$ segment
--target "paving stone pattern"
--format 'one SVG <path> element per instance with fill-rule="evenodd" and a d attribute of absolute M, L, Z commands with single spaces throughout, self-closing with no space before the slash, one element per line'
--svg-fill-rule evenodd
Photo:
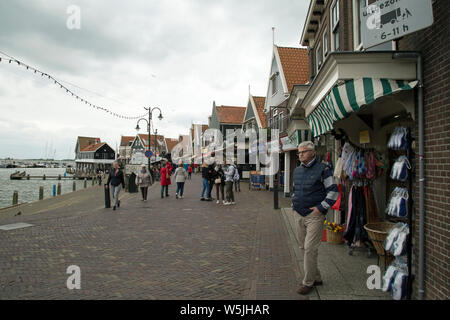
<path fill-rule="evenodd" d="M 103 207 L 103 188 L 95 186 L 89 190 L 89 197 L 84 190 L 81 203 L 71 198 L 69 202 L 52 205 L 36 214 L 9 216 L 0 220 L 2 225 L 19 222 L 32 223 L 33 227 L 0 232 L 0 299 L 288 299 L 303 300 L 309 298 L 300 296 L 296 292 L 300 274 L 292 249 L 289 245 L 288 234 L 280 210 L 274 210 L 272 193 L 261 191 L 249 191 L 246 183 L 241 184 L 242 192 L 235 194 L 237 205 L 226 206 L 200 201 L 201 180 L 198 175 L 193 175 L 193 179 L 186 182 L 184 199 L 175 200 L 174 185 L 170 186 L 170 197 L 161 200 L 159 184 L 150 188 L 148 202 L 140 202 L 140 194 L 123 193 L 120 208 L 115 211 Z M 66 270 L 69 265 L 78 265 L 81 270 L 81 290 L 69 290 L 66 286 L 67 277 Z"/>

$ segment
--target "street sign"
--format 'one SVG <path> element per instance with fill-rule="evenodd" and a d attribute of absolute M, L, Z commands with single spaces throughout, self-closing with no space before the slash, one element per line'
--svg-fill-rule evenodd
<path fill-rule="evenodd" d="M 431 0 L 376 0 L 367 6 L 367 1 L 359 1 L 360 5 L 361 37 L 364 49 L 369 48 L 385 42 L 391 41 L 433 25 L 433 14 Z"/>
<path fill-rule="evenodd" d="M 151 158 L 153 154 L 154 153 L 150 150 L 146 150 L 145 152 L 145 156 L 148 158 Z"/>

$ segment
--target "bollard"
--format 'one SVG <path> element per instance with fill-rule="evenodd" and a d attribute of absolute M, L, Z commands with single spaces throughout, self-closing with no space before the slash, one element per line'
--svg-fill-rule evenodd
<path fill-rule="evenodd" d="M 95 180 L 93 176 L 92 179 L 92 186 L 94 186 Z"/>
<path fill-rule="evenodd" d="M 58 175 L 58 180 L 61 180 L 61 174 Z"/>
<path fill-rule="evenodd" d="M 46 180 L 46 175 L 44 174 L 43 176 L 43 180 Z"/>
<path fill-rule="evenodd" d="M 30 175 L 28 174 L 27 176 L 27 180 L 30 180 Z"/>
<path fill-rule="evenodd" d="M 39 200 L 43 200 L 44 196 L 44 187 L 42 186 L 40 186 L 39 191 Z"/>
<path fill-rule="evenodd" d="M 104 186 L 105 192 L 105 208 L 109 208 L 111 207 L 110 204 L 110 191 L 108 185 L 105 184 Z"/>
<path fill-rule="evenodd" d="M 273 189 L 274 195 L 274 209 L 279 209 L 278 206 L 278 181 L 274 181 L 274 185 Z"/>
<path fill-rule="evenodd" d="M 18 203 L 18 191 L 14 191 L 13 195 L 13 199 L 12 203 L 13 205 L 17 205 Z"/>
<path fill-rule="evenodd" d="M 84 188 L 87 188 L 87 178 L 84 178 Z"/>
<path fill-rule="evenodd" d="M 73 181 L 73 191 L 76 191 L 76 183 L 77 182 Z"/>
<path fill-rule="evenodd" d="M 54 198 L 56 195 L 56 185 L 53 185 L 53 187 L 52 194 Z"/>
<path fill-rule="evenodd" d="M 62 192 L 61 187 L 61 183 L 58 183 L 57 190 L 57 195 L 61 195 L 61 190 Z"/>

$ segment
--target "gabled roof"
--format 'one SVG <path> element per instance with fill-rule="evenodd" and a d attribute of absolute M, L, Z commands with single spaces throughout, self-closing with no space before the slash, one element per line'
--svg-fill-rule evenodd
<path fill-rule="evenodd" d="M 141 140 L 144 147 L 147 148 L 148 146 L 148 134 L 138 134 L 138 135 Z M 164 141 L 164 136 L 160 135 L 156 135 L 156 139 L 161 143 L 161 141 Z M 155 135 L 151 135 L 150 138 L 151 139 L 150 144 L 154 147 Z"/>
<path fill-rule="evenodd" d="M 179 143 L 178 139 L 166 138 L 165 139 L 168 153 L 170 153 L 175 146 Z"/>
<path fill-rule="evenodd" d="M 226 106 L 217 106 L 216 109 L 217 115 L 220 123 L 231 124 L 242 124 L 244 117 L 246 108 L 244 107 Z"/>
<path fill-rule="evenodd" d="M 253 100 L 255 104 L 259 119 L 260 119 L 261 124 L 261 128 L 266 128 L 266 115 L 264 111 L 265 101 L 266 98 L 264 97 L 252 96 Z"/>
<path fill-rule="evenodd" d="M 83 152 L 94 152 L 98 150 L 100 148 L 106 144 L 107 143 L 95 143 L 97 144 L 92 144 L 87 146 L 79 151 Z"/>
<path fill-rule="evenodd" d="M 132 144 L 133 140 L 134 142 L 135 136 L 121 136 L 121 139 L 120 146 L 129 146 L 131 141 Z"/>
<path fill-rule="evenodd" d="M 80 151 L 87 147 L 87 146 L 99 143 L 101 142 L 100 138 L 96 137 L 88 137 L 78 136 L 77 141 L 78 147 Z"/>
<path fill-rule="evenodd" d="M 295 84 L 304 84 L 308 83 L 309 79 L 309 61 L 308 56 L 307 49 L 301 48 L 283 47 L 275 46 L 277 50 L 280 60 L 281 64 L 282 72 L 286 81 L 287 89 L 290 93 Z"/>

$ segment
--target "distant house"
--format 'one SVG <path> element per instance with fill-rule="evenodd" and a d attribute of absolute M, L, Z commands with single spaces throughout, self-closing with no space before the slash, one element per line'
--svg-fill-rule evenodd
<path fill-rule="evenodd" d="M 91 175 L 95 174 L 99 170 L 103 170 L 110 169 L 115 159 L 116 154 L 114 150 L 105 142 L 101 142 L 100 138 L 96 137 L 78 137 L 75 150 L 76 157 L 75 161 L 76 165 L 76 172 Z"/>
<path fill-rule="evenodd" d="M 164 157 L 167 153 L 167 147 L 166 142 L 164 136 L 160 135 L 150 135 L 150 147 L 148 143 L 149 135 L 147 134 L 139 134 L 135 136 L 135 137 L 131 145 L 131 156 L 130 163 L 134 164 L 138 164 L 145 163 L 147 159 L 144 154 L 146 150 L 150 149 L 154 152 L 155 156 L 160 157 L 158 156 Z M 154 161 L 157 158 L 153 158 Z"/>
<path fill-rule="evenodd" d="M 213 108 L 211 116 L 209 120 L 210 121 L 209 126 L 210 128 L 219 129 L 222 135 L 223 139 L 223 149 L 226 149 L 227 130 L 232 130 L 233 132 L 238 129 L 241 129 L 246 109 L 245 107 L 235 106 L 216 106 L 215 101 L 213 103 Z M 232 140 L 236 141 L 236 138 Z"/>
<path fill-rule="evenodd" d="M 119 160 L 125 164 L 129 164 L 131 157 L 131 146 L 135 138 L 135 136 L 121 136 L 121 139 L 119 149 L 119 155 L 118 160 Z"/>
<path fill-rule="evenodd" d="M 252 128 L 256 130 L 266 128 L 266 115 L 264 111 L 265 101 L 265 97 L 252 96 L 250 93 L 247 104 L 242 125 L 242 129 L 247 130 Z"/>
<path fill-rule="evenodd" d="M 280 182 L 284 187 L 284 195 L 289 197 L 292 187 L 292 175 L 297 163 L 296 149 L 301 140 L 310 138 L 309 129 L 308 125 L 302 117 L 298 116 L 295 118 L 291 117 L 289 108 L 289 101 L 295 101 L 303 98 L 309 85 L 310 73 L 308 50 L 303 48 L 285 47 L 275 46 L 274 44 L 267 89 L 267 93 L 265 103 L 265 110 L 268 128 L 279 130 L 279 140 L 269 142 L 269 149 L 274 148 L 279 145 L 278 151 L 284 156 L 280 158 L 279 166 Z M 266 182 L 272 190 L 273 187 L 274 176 L 269 176 Z M 290 100 L 292 94 L 295 98 Z"/>

